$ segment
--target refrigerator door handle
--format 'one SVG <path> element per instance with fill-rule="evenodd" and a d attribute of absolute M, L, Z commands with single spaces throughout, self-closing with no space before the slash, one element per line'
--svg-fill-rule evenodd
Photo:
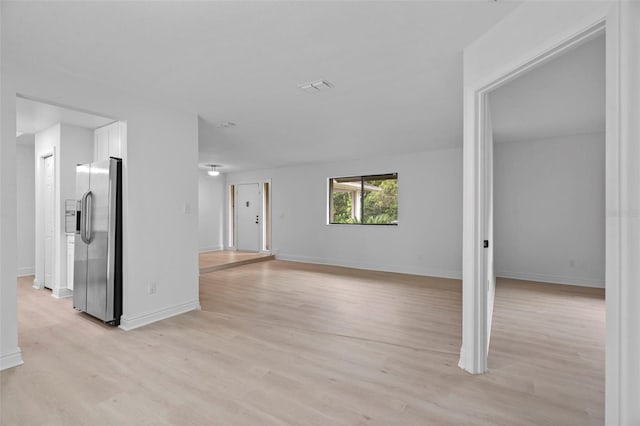
<path fill-rule="evenodd" d="M 80 234 L 82 241 L 86 244 L 90 244 L 91 240 L 91 221 L 92 195 L 91 191 L 87 191 L 82 197 L 81 204 L 81 215 Z"/>
<path fill-rule="evenodd" d="M 86 218 L 87 223 L 85 227 L 87 243 L 91 243 L 92 237 L 92 200 L 93 196 L 91 191 L 88 191 L 87 202 L 86 215 L 85 220 Z"/>
<path fill-rule="evenodd" d="M 80 201 L 80 228 L 79 233 L 82 240 L 85 244 L 89 243 L 85 240 L 85 234 L 86 234 L 85 230 L 86 220 L 86 199 L 88 192 L 85 192 L 82 196 L 82 197 Z"/>

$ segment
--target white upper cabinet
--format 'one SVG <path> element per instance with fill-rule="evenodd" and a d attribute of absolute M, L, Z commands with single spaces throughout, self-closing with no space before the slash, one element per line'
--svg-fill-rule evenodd
<path fill-rule="evenodd" d="M 114 123 L 101 127 L 95 130 L 94 147 L 94 161 L 98 161 L 107 159 L 110 157 L 123 158 L 123 149 L 125 134 L 125 128 L 126 124 L 123 122 L 114 122 Z"/>
<path fill-rule="evenodd" d="M 94 144 L 94 161 L 97 161 L 109 158 L 109 154 L 108 131 L 103 130 L 110 126 L 95 129 Z"/>

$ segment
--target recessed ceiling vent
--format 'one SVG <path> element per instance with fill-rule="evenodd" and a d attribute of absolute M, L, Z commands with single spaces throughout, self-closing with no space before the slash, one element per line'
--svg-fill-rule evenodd
<path fill-rule="evenodd" d="M 308 93 L 315 93 L 328 90 L 334 87 L 334 85 L 328 81 L 324 80 L 318 80 L 316 81 L 310 82 L 299 85 L 300 88 Z"/>
<path fill-rule="evenodd" d="M 224 121 L 226 122 L 221 122 L 216 125 L 216 127 L 221 128 L 230 128 L 236 126 L 236 123 L 229 121 Z"/>

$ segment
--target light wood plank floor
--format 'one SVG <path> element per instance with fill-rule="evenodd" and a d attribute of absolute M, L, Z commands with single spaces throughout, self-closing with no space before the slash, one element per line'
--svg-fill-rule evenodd
<path fill-rule="evenodd" d="M 72 310 L 70 300 L 53 300 L 49 292 L 33 290 L 27 278 L 19 281 L 19 315 L 20 341 L 26 365 L 0 373 L 0 424 L 16 424 L 218 424 L 231 425 L 307 424 L 520 425 L 583 425 L 603 423 L 604 389 L 604 292 L 589 289 L 502 280 L 498 285 L 490 359 L 491 373 L 472 377 L 457 367 L 461 330 L 460 281 L 272 261 L 201 275 L 201 311 L 189 313 L 129 332 L 108 328 Z"/>
<path fill-rule="evenodd" d="M 201 274 L 244 265 L 257 262 L 271 260 L 275 258 L 273 255 L 261 253 L 230 250 L 219 250 L 215 251 L 203 252 L 199 254 L 199 269 Z"/>

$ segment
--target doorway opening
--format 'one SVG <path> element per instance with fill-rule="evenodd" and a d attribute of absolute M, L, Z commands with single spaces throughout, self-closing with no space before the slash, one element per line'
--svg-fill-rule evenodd
<path fill-rule="evenodd" d="M 236 205 L 235 209 L 236 215 L 236 249 L 240 251 L 260 251 L 261 243 L 261 229 L 260 225 L 261 219 L 261 192 L 259 183 L 250 183 L 248 184 L 238 184 L 236 187 Z"/>
<path fill-rule="evenodd" d="M 505 278 L 604 288 L 605 272 L 605 35 L 601 34 L 489 93 L 488 100 L 492 145 L 492 174 L 489 185 L 493 187 L 489 202 L 493 226 L 488 239 L 493 241 L 495 276 Z"/>
<path fill-rule="evenodd" d="M 498 372 L 506 365 L 505 359 L 516 359 L 532 371 L 562 369 L 567 362 L 584 376 L 589 373 L 590 379 L 580 384 L 584 396 L 594 408 L 594 420 L 604 422 L 604 375 L 606 335 L 605 282 L 605 169 L 606 121 L 605 36 L 602 32 L 486 94 L 485 140 L 486 192 L 485 196 L 486 238 L 490 245 L 485 250 L 488 287 L 490 345 L 488 349 L 489 369 Z M 545 386 L 560 386 L 568 382 L 556 374 L 540 375 L 538 381 Z M 536 347 L 544 347 L 544 363 L 537 351 Z M 561 324 L 548 318 L 562 319 Z M 516 317 L 518 322 L 505 322 Z"/>
<path fill-rule="evenodd" d="M 271 210 L 272 206 L 271 199 L 272 185 L 270 179 L 259 182 L 229 184 L 228 196 L 228 246 L 239 251 L 244 251 L 270 253 L 272 249 Z"/>
<path fill-rule="evenodd" d="M 263 213 L 262 230 L 262 251 L 269 252 L 271 249 L 271 223 L 270 212 L 271 208 L 270 206 L 271 202 L 270 197 L 270 182 L 263 182 L 263 200 L 262 209 Z"/>
<path fill-rule="evenodd" d="M 487 69 L 470 62 L 465 76 L 465 109 L 463 235 L 463 337 L 459 366 L 472 373 L 479 374 L 486 372 L 493 311 L 494 280 L 488 263 L 492 257 L 493 246 L 487 238 L 493 231 L 492 205 L 493 189 L 493 144 L 490 126 L 489 95 L 500 87 L 589 41 L 603 35 L 608 24 L 608 12 L 603 8 L 601 18 L 585 27 L 576 24 L 575 33 L 559 32 L 542 45 L 529 46 L 529 52 L 518 53 L 518 66 L 506 60 L 491 66 Z M 612 217 L 606 224 L 606 278 L 608 290 L 617 295 L 618 286 L 619 252 L 610 249 L 615 242 L 620 243 L 619 217 Z M 612 60 L 621 54 L 615 30 L 610 38 L 607 32 L 606 84 L 606 101 L 609 106 L 620 100 L 618 61 Z M 607 158 L 620 158 L 619 117 L 616 109 L 607 108 L 606 151 Z M 621 184 L 617 163 L 606 168 L 606 202 L 607 210 L 619 208 Z M 606 303 L 609 308 L 614 303 L 609 296 Z M 612 342 L 607 339 L 607 352 Z M 484 46 L 479 50 L 486 50 Z"/>
<path fill-rule="evenodd" d="M 18 255 L 18 274 L 21 284 L 31 279 L 35 289 L 48 288 L 54 298 L 65 298 L 73 296 L 76 199 L 76 166 L 113 157 L 124 158 L 126 138 L 126 123 L 115 119 L 29 97 L 18 95 L 16 99 L 16 177 L 18 213 L 17 219 Z"/>
<path fill-rule="evenodd" d="M 228 201 L 229 199 L 228 208 L 228 220 L 227 224 L 228 232 L 228 240 L 226 244 L 229 248 L 235 249 L 235 184 L 230 184 L 228 190 Z"/>

